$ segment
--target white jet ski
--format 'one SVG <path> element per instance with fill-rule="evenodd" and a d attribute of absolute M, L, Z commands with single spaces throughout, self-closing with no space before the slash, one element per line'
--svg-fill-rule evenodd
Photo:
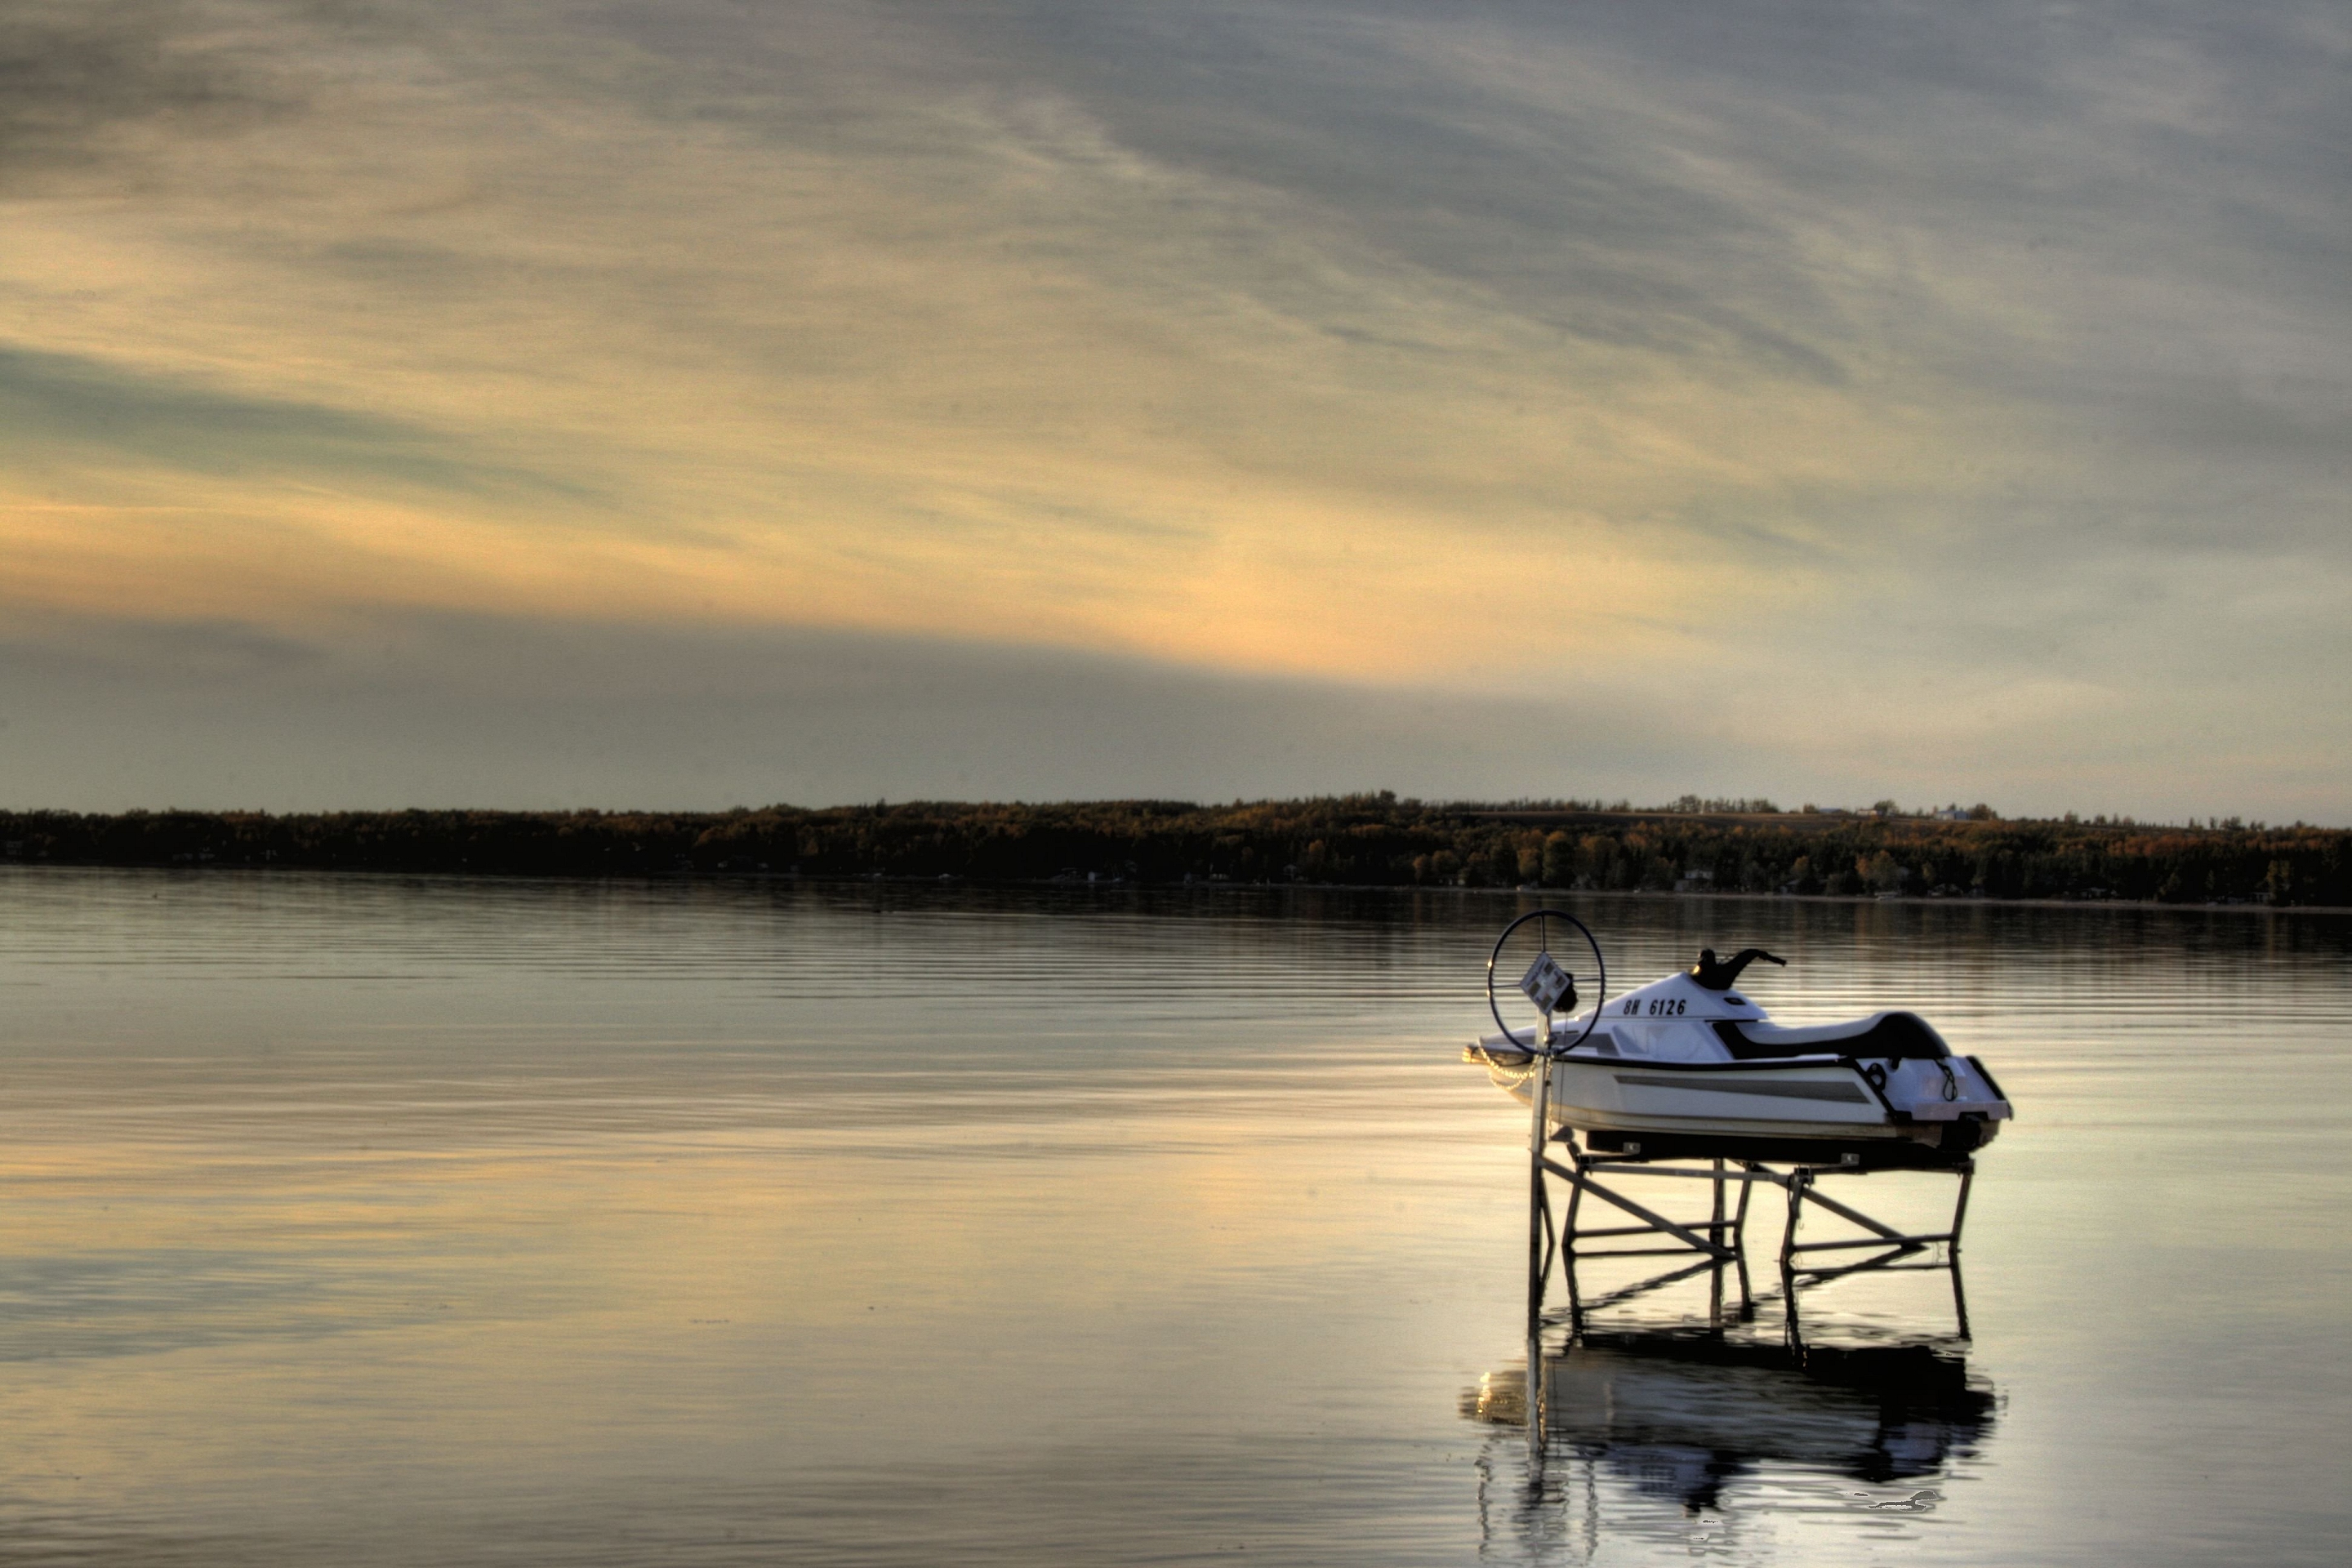
<path fill-rule="evenodd" d="M 1547 952 L 1539 954 L 1520 986 L 1546 1015 L 1543 1023 L 1485 1037 L 1464 1053 L 1524 1104 L 1532 1104 L 1538 1071 L 1549 1059 L 1549 1119 L 1553 1126 L 1582 1133 L 1591 1151 L 1650 1158 L 1707 1157 L 1840 1165 L 1929 1167 L 1957 1165 L 1992 1140 L 2013 1109 L 1979 1059 L 1956 1054 L 1927 1022 L 1909 1011 L 1885 1010 L 1843 1023 L 1791 1026 L 1777 1024 L 1738 987 L 1741 973 L 1755 962 L 1786 962 L 1755 948 L 1722 961 L 1707 949 L 1696 964 L 1577 1015 L 1574 980 Z M 1572 917 L 1544 910 L 1546 917 L 1584 929 Z M 1555 1025 L 1552 1011 L 1565 1007 L 1573 1021 Z"/>

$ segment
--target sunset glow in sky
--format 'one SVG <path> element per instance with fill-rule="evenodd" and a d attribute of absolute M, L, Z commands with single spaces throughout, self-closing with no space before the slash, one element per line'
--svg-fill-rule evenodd
<path fill-rule="evenodd" d="M 1248 795 L 1386 787 L 1439 796 L 1727 794 L 2352 822 L 2352 20 L 2341 6 L 763 4 L 763 0 L 21 0 L 0 13 L 0 795 L 12 806 L 713 805 L 875 798 Z"/>

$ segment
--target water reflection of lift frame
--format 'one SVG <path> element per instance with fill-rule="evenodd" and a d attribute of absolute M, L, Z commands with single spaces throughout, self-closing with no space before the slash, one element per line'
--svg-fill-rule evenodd
<path fill-rule="evenodd" d="M 1787 1223 L 1778 1259 L 1790 1335 L 1798 1336 L 1798 1290 L 1866 1271 L 1944 1270 L 1950 1273 L 1960 1336 L 1969 1333 L 1959 1269 L 1960 1242 L 1975 1163 L 1970 1159 L 1917 1173 L 1953 1174 L 1959 1184 L 1949 1228 L 1933 1232 L 1904 1231 L 1817 1189 L 1823 1177 L 1876 1173 L 1860 1165 L 1758 1161 L 1674 1155 L 1643 1156 L 1637 1144 L 1622 1154 L 1579 1150 L 1572 1131 L 1552 1131 L 1549 1121 L 1550 1058 L 1538 1053 L 1533 1105 L 1528 1317 L 1531 1336 L 1540 1331 L 1549 1281 L 1557 1264 L 1565 1279 L 1571 1331 L 1581 1332 L 1585 1312 L 1711 1270 L 1711 1318 L 1721 1321 L 1727 1268 L 1737 1276 L 1741 1319 L 1751 1317 L 1755 1307 L 1744 1237 L 1755 1183 L 1767 1182 L 1782 1188 L 1787 1199 Z M 1581 1258 L 1691 1256 L 1697 1260 L 1590 1303 L 1580 1296 L 1574 1266 Z M 1675 1221 L 1612 1185 L 1633 1176 L 1698 1180 L 1710 1184 L 1712 1208 L 1705 1219 Z M 1808 1202 L 1856 1226 L 1864 1234 L 1822 1240 L 1800 1240 L 1801 1223 Z M 1579 1226 L 1587 1195 L 1620 1210 L 1639 1223 L 1597 1226 Z M 1809 1255 L 1858 1252 L 1868 1256 L 1832 1266 L 1805 1266 Z M 1550 1189 L 1554 1178 L 1569 1187 L 1565 1212 L 1555 1221 Z M 1665 1245 L 1623 1245 L 1654 1237 Z M 1590 1241 L 1616 1244 L 1587 1248 Z M 1736 1206 L 1727 1200 L 1737 1186 Z"/>
<path fill-rule="evenodd" d="M 1776 1510 L 1790 1499 L 1730 1498 L 1739 1478 L 1835 1474 L 1874 1488 L 1909 1486 L 1907 1499 L 1840 1489 L 1861 1518 L 1883 1523 L 1885 1510 L 1926 1511 L 1955 1459 L 1974 1453 L 1990 1430 L 1998 1398 L 1948 1339 L 1862 1334 L 1857 1342 L 1831 1346 L 1778 1345 L 1726 1327 L 1622 1323 L 1530 1345 L 1527 1363 L 1489 1373 L 1462 1396 L 1461 1415 L 1491 1428 L 1524 1427 L 1532 1447 L 1523 1482 L 1497 1521 L 1496 1447 L 1477 1456 L 1481 1542 L 1495 1544 L 1498 1528 L 1515 1526 L 1528 1560 L 1595 1559 L 1603 1540 L 1642 1529 L 1639 1512 L 1625 1506 L 1642 1496 L 1674 1500 L 1693 1525 L 1706 1513 L 1705 1536 L 1740 1558 L 1739 1526 L 1755 1503 Z M 1597 1482 L 1605 1470 L 1625 1489 L 1604 1517 Z M 1711 1258 L 1692 1267 L 1722 1268 Z"/>

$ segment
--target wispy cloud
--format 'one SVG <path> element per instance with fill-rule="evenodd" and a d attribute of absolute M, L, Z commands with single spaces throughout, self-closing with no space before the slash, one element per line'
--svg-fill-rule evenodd
<path fill-rule="evenodd" d="M 188 0 L 16 0 L 0 15 L 0 197 L 135 188 L 142 170 L 142 147 L 162 137 L 187 138 L 224 132 L 292 106 L 225 27 L 223 11 Z"/>
<path fill-rule="evenodd" d="M 478 456 L 465 435 L 430 429 L 396 417 L 225 390 L 180 378 L 150 374 L 76 356 L 26 352 L 0 345 L 0 459 L 20 472 L 40 464 L 58 465 L 68 448 L 82 447 L 88 460 L 146 465 L 192 475 L 260 477 L 282 482 L 325 479 L 485 496 L 520 490 L 550 493 L 584 506 L 603 499 L 574 482 Z"/>

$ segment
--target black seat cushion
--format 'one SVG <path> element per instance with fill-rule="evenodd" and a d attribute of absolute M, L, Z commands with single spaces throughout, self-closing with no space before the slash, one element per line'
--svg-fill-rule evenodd
<path fill-rule="evenodd" d="M 1797 1056 L 1833 1054 L 1875 1059 L 1942 1059 L 1950 1054 L 1948 1047 L 1920 1018 L 1909 1013 L 1895 1012 L 1848 1035 L 1794 1043 L 1754 1041 L 1747 1037 L 1737 1021 L 1717 1020 L 1713 1026 L 1736 1060 L 1777 1059 Z"/>

